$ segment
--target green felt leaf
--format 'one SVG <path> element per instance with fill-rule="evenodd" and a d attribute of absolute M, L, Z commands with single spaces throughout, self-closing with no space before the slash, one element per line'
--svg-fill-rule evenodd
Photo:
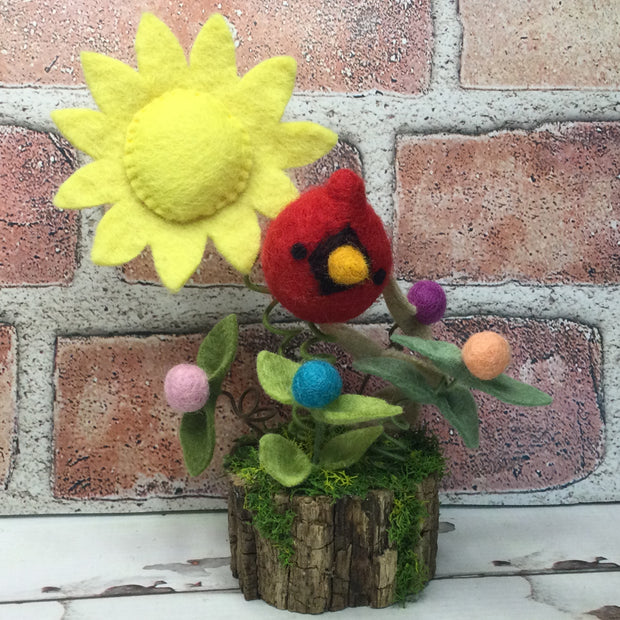
<path fill-rule="evenodd" d="M 364 455 L 367 450 L 382 433 L 384 428 L 380 425 L 378 425 L 345 432 L 332 438 L 324 444 L 320 451 L 319 462 L 319 466 L 329 470 L 343 469 L 355 463 Z"/>
<path fill-rule="evenodd" d="M 274 434 L 266 434 L 261 437 L 259 444 L 259 462 L 266 472 L 283 485 L 289 487 L 299 484 L 308 477 L 312 469 L 312 465 L 308 457 L 295 443 L 280 435 Z"/>
<path fill-rule="evenodd" d="M 197 355 L 197 365 L 203 369 L 208 376 L 209 384 L 209 399 L 203 408 L 199 411 L 184 414 L 180 427 L 179 436 L 186 467 L 190 475 L 197 476 L 205 470 L 212 460 L 215 444 L 215 408 L 218 397 L 221 391 L 221 385 L 235 358 L 238 342 L 238 327 L 236 315 L 231 314 L 220 321 L 212 328 L 202 342 Z"/>
<path fill-rule="evenodd" d="M 493 380 L 481 380 L 471 374 L 462 360 L 460 350 L 455 344 L 437 341 L 431 341 L 413 337 L 394 335 L 392 340 L 417 352 L 431 360 L 441 371 L 454 378 L 467 387 L 487 393 L 506 403 L 522 406 L 545 406 L 552 402 L 552 397 L 535 387 L 511 378 L 503 373 Z"/>
<path fill-rule="evenodd" d="M 353 367 L 359 371 L 377 376 L 388 381 L 400 389 L 404 396 L 412 401 L 420 403 L 435 403 L 436 395 L 434 391 L 428 384 L 425 378 L 413 364 L 405 360 L 387 357 L 365 358 L 354 362 Z"/>
<path fill-rule="evenodd" d="M 470 387 L 485 392 L 506 403 L 521 406 L 545 406 L 550 404 L 553 400 L 551 396 L 535 387 L 512 378 L 503 374 L 492 380 L 480 380 L 470 375 L 471 379 L 466 382 Z M 460 377 L 459 381 L 465 383 Z"/>
<path fill-rule="evenodd" d="M 392 417 L 402 413 L 402 407 L 389 404 L 384 399 L 352 394 L 343 394 L 322 409 L 311 410 L 311 415 L 316 422 L 338 425 L 352 425 L 364 422 Z"/>
<path fill-rule="evenodd" d="M 459 376 L 464 370 L 469 374 L 461 358 L 461 350 L 454 344 L 446 342 L 433 340 L 429 340 L 417 337 L 405 336 L 396 334 L 391 336 L 391 340 L 420 354 L 432 361 L 438 369 L 450 376 L 455 377 Z"/>
<path fill-rule="evenodd" d="M 215 390 L 218 394 L 223 380 L 231 366 L 236 354 L 238 342 L 238 326 L 236 314 L 231 314 L 218 322 L 205 337 L 199 349 L 197 357 L 197 363 L 207 374 L 211 391 Z"/>
<path fill-rule="evenodd" d="M 259 381 L 265 393 L 278 402 L 289 405 L 295 404 L 291 388 L 294 375 L 301 365 L 280 355 L 275 354 L 267 351 L 261 351 L 257 357 L 257 372 Z"/>
<path fill-rule="evenodd" d="M 196 476 L 202 473 L 209 465 L 213 456 L 215 444 L 215 433 L 214 416 L 216 399 L 210 397 L 206 405 L 199 411 L 184 414 L 180 426 L 180 441 L 187 470 L 191 476 Z"/>
<path fill-rule="evenodd" d="M 479 443 L 479 421 L 477 407 L 473 397 L 467 388 L 456 385 L 443 392 L 438 398 L 437 405 L 445 419 L 452 425 L 462 438 L 467 447 L 473 449 L 478 447 Z"/>

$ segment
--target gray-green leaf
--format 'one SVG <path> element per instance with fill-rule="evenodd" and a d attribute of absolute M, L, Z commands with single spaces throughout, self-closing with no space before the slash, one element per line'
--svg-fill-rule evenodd
<path fill-rule="evenodd" d="M 492 380 L 481 380 L 472 376 L 466 383 L 472 388 L 485 392 L 506 403 L 521 406 L 545 406 L 550 404 L 553 400 L 551 396 L 535 387 L 512 378 L 503 374 Z M 459 378 L 462 383 L 466 382 Z"/>
<path fill-rule="evenodd" d="M 324 444 L 320 451 L 319 466 L 329 470 L 343 469 L 357 462 L 382 433 L 384 428 L 380 425 L 378 425 L 345 432 L 331 439 Z"/>
<path fill-rule="evenodd" d="M 450 376 L 455 377 L 459 376 L 464 369 L 468 372 L 462 361 L 460 348 L 452 343 L 396 334 L 391 336 L 391 340 L 416 352 L 431 360 L 438 369 Z"/>
<path fill-rule="evenodd" d="M 352 425 L 364 422 L 392 417 L 402 413 L 402 407 L 387 403 L 384 399 L 352 394 L 343 394 L 322 409 L 311 410 L 311 415 L 316 422 L 337 425 Z"/>
<path fill-rule="evenodd" d="M 265 393 L 278 402 L 289 405 L 294 404 L 294 400 L 291 387 L 293 378 L 300 366 L 301 365 L 284 357 L 267 351 L 261 351 L 257 357 L 257 372 L 259 381 Z"/>
<path fill-rule="evenodd" d="M 511 378 L 504 374 L 490 380 L 481 380 L 471 374 L 462 360 L 460 349 L 455 344 L 438 341 L 431 341 L 418 338 L 399 335 L 393 335 L 392 340 L 428 358 L 443 372 L 456 379 L 462 384 L 470 388 L 485 392 L 506 403 L 522 406 L 543 406 L 552 403 L 552 398 L 548 394 L 530 385 Z"/>
<path fill-rule="evenodd" d="M 289 487 L 299 484 L 305 480 L 311 472 L 312 465 L 308 457 L 295 443 L 280 435 L 274 434 L 265 434 L 259 441 L 259 462 L 268 474 L 284 486 Z"/>
<path fill-rule="evenodd" d="M 438 400 L 437 405 L 445 419 L 452 425 L 462 438 L 466 446 L 471 449 L 477 448 L 479 444 L 479 421 L 476 403 L 473 397 L 467 388 L 459 386 L 453 386 L 441 394 Z"/>
<path fill-rule="evenodd" d="M 434 391 L 428 384 L 425 378 L 413 364 L 405 360 L 387 357 L 366 358 L 356 361 L 353 365 L 356 370 L 377 376 L 388 381 L 399 388 L 405 397 L 415 402 L 428 404 L 436 402 L 436 396 Z"/>

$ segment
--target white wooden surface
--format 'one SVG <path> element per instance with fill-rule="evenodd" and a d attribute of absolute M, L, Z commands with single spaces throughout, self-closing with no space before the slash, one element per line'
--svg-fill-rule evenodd
<path fill-rule="evenodd" d="M 245 602 L 229 570 L 226 516 L 223 512 L 158 515 L 83 516 L 0 518 L 0 620 L 117 620 L 147 617 L 151 620 L 219 618 L 291 618 L 299 615 L 273 609 L 260 601 Z M 395 607 L 383 610 L 357 609 L 337 612 L 337 619 L 348 620 L 405 618 L 522 620 L 589 619 L 615 620 L 620 618 L 620 504 L 531 508 L 442 508 L 437 575 L 418 600 L 405 608 Z"/>

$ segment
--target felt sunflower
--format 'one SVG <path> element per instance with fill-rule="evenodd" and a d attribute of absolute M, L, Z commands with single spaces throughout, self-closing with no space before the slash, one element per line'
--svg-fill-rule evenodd
<path fill-rule="evenodd" d="M 179 42 L 165 24 L 151 14 L 144 14 L 139 25 L 135 42 L 138 71 L 113 58 L 95 53 L 83 53 L 81 57 L 85 79 L 99 110 L 67 109 L 53 112 L 53 120 L 67 140 L 95 160 L 76 171 L 58 190 L 53 204 L 60 209 L 77 209 L 111 203 L 97 228 L 91 255 L 93 262 L 102 265 L 119 265 L 136 257 L 146 246 L 150 246 L 156 270 L 164 285 L 174 291 L 180 289 L 200 264 L 209 237 L 218 251 L 236 270 L 248 274 L 259 252 L 261 236 L 256 211 L 272 219 L 299 194 L 284 170 L 309 164 L 331 150 L 338 137 L 329 130 L 310 122 L 280 122 L 293 90 L 296 71 L 295 59 L 283 56 L 267 59 L 241 77 L 237 75 L 234 41 L 224 17 L 216 14 L 207 21 L 194 42 L 188 61 Z"/>

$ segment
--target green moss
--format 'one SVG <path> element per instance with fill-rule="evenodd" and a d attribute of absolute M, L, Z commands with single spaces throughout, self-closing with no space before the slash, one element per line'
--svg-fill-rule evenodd
<path fill-rule="evenodd" d="M 308 478 L 299 486 L 292 488 L 283 488 L 260 467 L 257 447 L 253 445 L 238 445 L 225 462 L 226 468 L 244 481 L 246 493 L 245 507 L 254 514 L 254 524 L 261 536 L 271 541 L 278 550 L 280 561 L 286 566 L 295 554 L 291 530 L 294 514 L 292 510 L 282 512 L 273 500 L 276 495 L 289 495 L 328 496 L 335 500 L 347 495 L 365 497 L 371 489 L 387 489 L 394 492 L 394 506 L 390 516 L 389 538 L 398 551 L 395 600 L 403 603 L 408 596 L 419 593 L 429 579 L 427 567 L 421 565 L 413 550 L 419 539 L 420 525 L 427 515 L 426 508 L 416 497 L 417 485 L 432 474 L 442 476 L 444 463 L 436 440 L 422 431 L 408 431 L 393 439 L 385 438 L 379 440 L 360 462 L 342 471 L 329 471 L 316 467 Z"/>

